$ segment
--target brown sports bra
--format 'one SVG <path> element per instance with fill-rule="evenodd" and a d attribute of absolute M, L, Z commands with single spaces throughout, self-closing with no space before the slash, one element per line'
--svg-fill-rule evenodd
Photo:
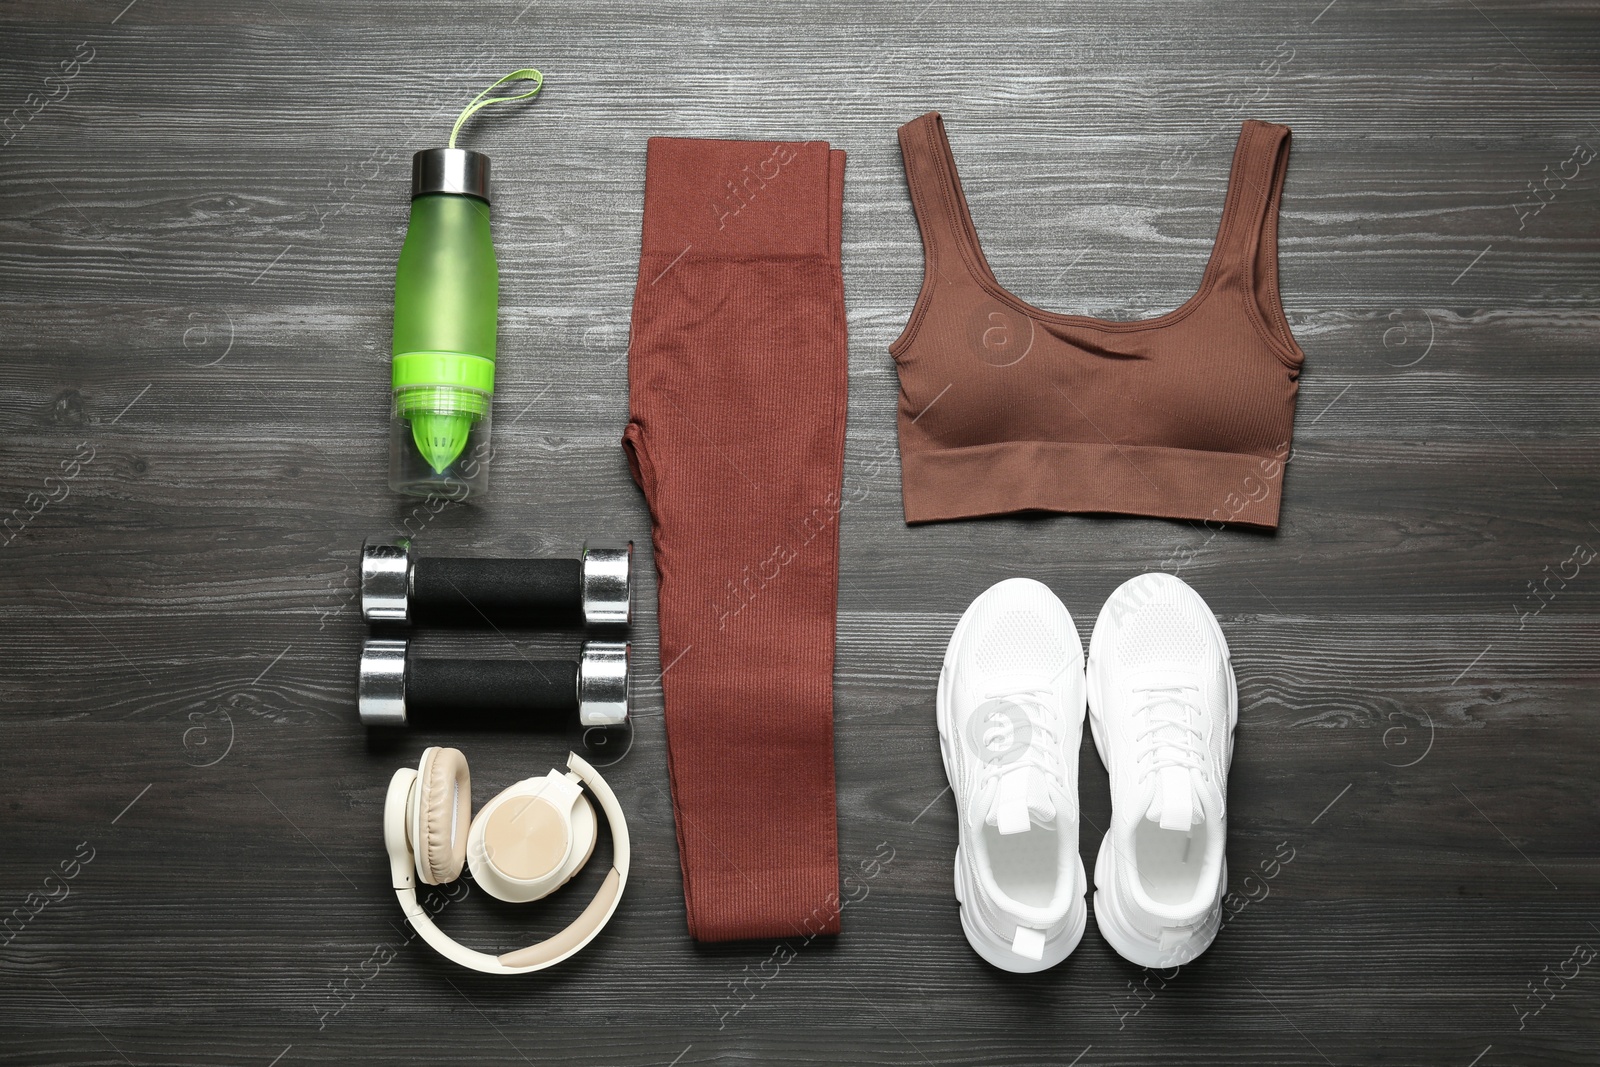
<path fill-rule="evenodd" d="M 899 134 L 910 191 L 925 250 L 924 280 L 908 324 L 890 348 L 900 375 L 899 427 L 905 520 L 916 523 L 1029 511 L 1115 513 L 1276 527 L 1303 353 L 1291 335 L 1277 291 L 1276 236 L 1278 205 L 1289 152 L 1289 128 L 1248 120 L 1240 133 L 1217 237 L 1197 293 L 1175 310 L 1150 319 L 1122 322 L 1048 312 L 1028 304 L 1000 285 L 981 251 L 939 113 L 929 113 L 901 127 Z"/>

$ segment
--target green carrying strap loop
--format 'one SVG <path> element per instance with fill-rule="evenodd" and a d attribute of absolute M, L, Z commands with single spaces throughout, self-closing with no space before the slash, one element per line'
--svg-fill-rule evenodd
<path fill-rule="evenodd" d="M 537 70 L 528 68 L 515 71 L 501 78 L 486 88 L 460 113 L 453 126 L 448 144 L 449 148 L 454 149 L 459 131 L 469 117 L 482 108 L 495 104 L 526 99 L 535 95 L 542 89 L 543 75 Z M 488 98 L 488 94 L 500 86 L 511 81 L 531 81 L 535 83 L 533 89 L 520 95 Z"/>

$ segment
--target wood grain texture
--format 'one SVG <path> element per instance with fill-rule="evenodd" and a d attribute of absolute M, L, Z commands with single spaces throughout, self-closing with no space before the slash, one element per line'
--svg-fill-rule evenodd
<path fill-rule="evenodd" d="M 0 363 L 0 521 L 58 499 L 0 532 L 0 915 L 23 905 L 64 862 L 78 874 L 0 949 L 0 1067 L 130 1064 L 1080 1064 L 1590 1064 L 1600 1061 L 1600 964 L 1570 976 L 1575 946 L 1600 946 L 1600 563 L 1554 578 L 1576 545 L 1600 545 L 1600 203 L 1593 165 L 1536 201 L 1530 190 L 1582 145 L 1600 147 L 1600 5 L 1564 2 L 987 3 L 683 5 L 660 0 L 565 4 L 17 0 L 0 12 Z M 847 150 L 845 261 L 851 375 L 836 693 L 841 852 L 846 870 L 893 849 L 835 943 L 809 942 L 765 984 L 774 944 L 698 946 L 687 940 L 667 788 L 648 517 L 619 449 L 647 135 L 826 139 Z M 1277 536 L 1150 520 L 1054 516 L 905 528 L 893 434 L 899 387 L 888 353 L 922 278 L 894 128 L 930 108 L 944 112 L 978 229 L 997 275 L 1024 299 L 1060 311 L 1132 319 L 1177 307 L 1197 285 L 1218 219 L 1239 120 L 1268 118 L 1296 131 L 1279 241 L 1284 303 L 1308 358 Z M 1177 565 L 1217 609 L 1236 656 L 1242 700 L 1228 860 L 1243 905 L 1206 956 L 1174 977 L 1128 966 L 1091 930 L 1077 954 L 1047 975 L 1008 976 L 981 963 L 962 938 L 949 885 L 955 826 L 931 720 L 933 685 L 949 630 L 971 596 L 1013 572 L 1045 579 L 1084 624 L 1125 577 Z M 434 741 L 467 749 L 480 797 L 559 758 L 561 735 L 368 735 L 354 720 L 354 562 L 363 535 L 407 531 L 433 550 L 556 555 L 595 535 L 634 536 L 642 565 L 635 747 L 608 775 L 630 814 L 636 861 L 625 904 L 600 942 L 559 970 L 507 982 L 452 969 L 412 940 L 387 889 L 378 823 L 388 774 Z M 550 79 L 540 102 L 471 129 L 495 161 L 503 323 L 494 493 L 484 505 L 431 511 L 384 488 L 387 342 L 410 151 L 440 141 L 457 107 L 495 76 L 532 63 Z M 556 929 L 580 904 L 503 908 L 473 889 L 440 920 L 470 944 L 512 946 Z M 429 649 L 558 655 L 575 636 L 428 634 Z M 1087 862 L 1110 813 L 1104 772 L 1088 747 L 1080 765 Z M 62 464 L 92 453 L 61 491 Z"/>

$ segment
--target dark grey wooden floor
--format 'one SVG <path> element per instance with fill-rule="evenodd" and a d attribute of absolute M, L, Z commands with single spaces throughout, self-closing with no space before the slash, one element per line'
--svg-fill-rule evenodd
<path fill-rule="evenodd" d="M 490 4 L 22 0 L 0 9 L 0 367 L 0 710 L 0 914 L 24 915 L 0 939 L 0 1064 L 1080 1064 L 1568 1064 L 1600 1062 L 1600 838 L 1597 833 L 1600 408 L 1600 5 L 1547 2 L 1004 3 Z M 375 743 L 355 721 L 353 668 L 362 635 L 350 573 L 363 534 L 411 529 L 428 551 L 567 553 L 588 536 L 633 535 L 648 569 L 648 517 L 618 449 L 647 135 L 826 139 L 849 152 L 844 239 L 852 364 L 836 696 L 841 849 L 847 871 L 888 854 L 836 943 L 803 945 L 772 978 L 774 944 L 698 947 L 686 937 L 661 733 L 653 583 L 640 600 L 637 740 L 610 776 L 630 813 L 636 866 L 622 910 L 600 942 L 561 970 L 509 981 L 454 970 L 410 939 L 388 887 L 378 824 L 387 776 L 431 743 L 459 743 L 471 757 L 479 799 L 561 758 L 560 736 L 434 734 Z M 1061 517 L 904 528 L 894 453 L 895 372 L 885 349 L 910 312 L 921 260 L 893 131 L 899 122 L 942 109 L 996 273 L 1024 298 L 1057 310 L 1133 318 L 1175 307 L 1194 289 L 1217 221 L 1237 122 L 1249 116 L 1290 124 L 1296 136 L 1281 225 L 1283 294 L 1307 358 L 1281 532 L 1215 534 L 1175 522 Z M 1233 917 L 1207 956 L 1175 976 L 1125 965 L 1092 930 L 1068 962 L 1043 976 L 1007 976 L 980 963 L 961 936 L 949 880 L 955 827 L 931 724 L 934 677 L 948 631 L 972 595 L 1018 572 L 1047 580 L 1086 626 L 1107 592 L 1136 572 L 1177 566 L 1223 617 L 1243 698 L 1232 788 Z M 388 324 L 411 150 L 441 143 L 457 107 L 494 76 L 531 63 L 549 76 L 541 101 L 477 121 L 467 138 L 495 158 L 503 312 L 495 490 L 485 506 L 419 511 L 384 488 Z M 499 909 L 472 890 L 441 921 L 466 941 L 510 948 L 554 930 L 579 904 Z M 571 637 L 427 635 L 429 648 L 568 650 Z M 1104 773 L 1084 750 L 1085 858 L 1109 814 Z"/>

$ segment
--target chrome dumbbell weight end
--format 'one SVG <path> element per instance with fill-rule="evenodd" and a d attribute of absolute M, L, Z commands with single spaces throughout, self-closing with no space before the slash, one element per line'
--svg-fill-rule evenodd
<path fill-rule="evenodd" d="M 578 672 L 578 711 L 580 723 L 586 727 L 623 725 L 628 722 L 631 710 L 630 693 L 630 643 L 626 641 L 588 641 L 583 645 Z"/>
<path fill-rule="evenodd" d="M 358 670 L 358 711 L 361 722 L 368 726 L 405 726 L 407 722 L 406 691 L 407 641 L 402 639 L 369 638 L 364 643 Z"/>
<path fill-rule="evenodd" d="M 360 596 L 362 616 L 369 624 L 382 623 L 405 625 L 411 621 L 410 608 L 414 559 L 409 539 L 389 539 L 370 537 L 363 543 L 360 566 Z"/>
<path fill-rule="evenodd" d="M 633 601 L 632 570 L 633 541 L 621 542 L 585 542 L 581 555 L 581 579 L 582 611 L 586 625 L 592 627 L 625 627 L 631 625 Z"/>

